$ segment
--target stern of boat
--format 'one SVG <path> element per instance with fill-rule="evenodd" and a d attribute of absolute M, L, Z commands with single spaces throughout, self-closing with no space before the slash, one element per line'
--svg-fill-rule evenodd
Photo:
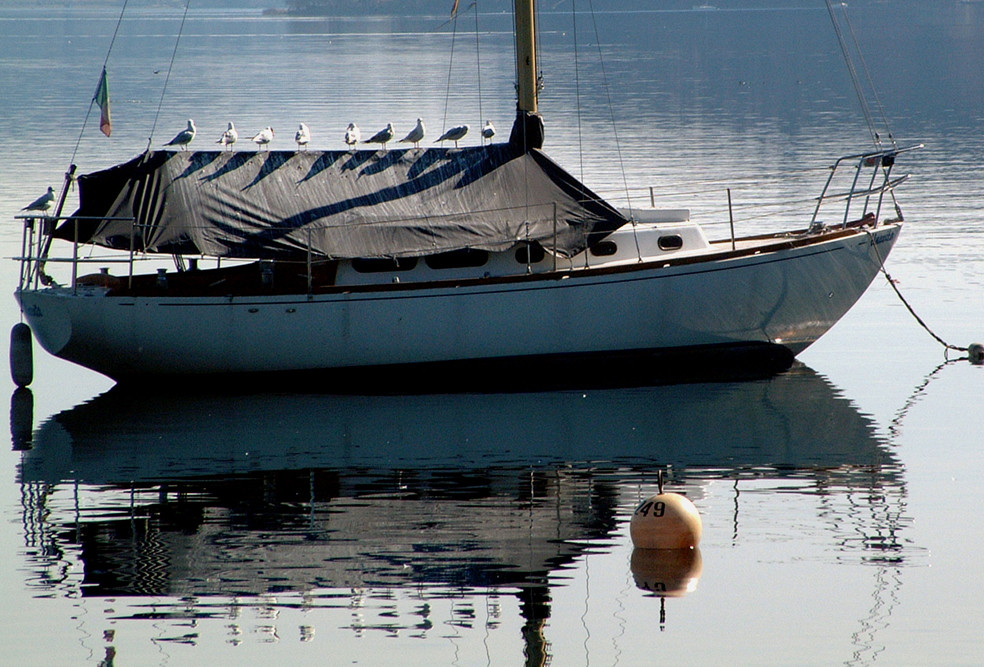
<path fill-rule="evenodd" d="M 72 335 L 72 321 L 65 298 L 55 297 L 53 288 L 41 290 L 19 290 L 15 292 L 15 297 L 19 303 L 21 311 L 40 345 L 51 354 L 57 356 L 67 347 Z"/>

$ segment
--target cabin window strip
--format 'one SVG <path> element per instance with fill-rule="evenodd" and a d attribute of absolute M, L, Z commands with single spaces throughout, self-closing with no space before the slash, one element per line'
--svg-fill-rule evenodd
<path fill-rule="evenodd" d="M 352 260 L 352 266 L 354 270 L 360 273 L 377 273 L 397 271 L 410 271 L 417 267 L 418 257 L 401 257 L 399 258 L 357 258 Z"/>

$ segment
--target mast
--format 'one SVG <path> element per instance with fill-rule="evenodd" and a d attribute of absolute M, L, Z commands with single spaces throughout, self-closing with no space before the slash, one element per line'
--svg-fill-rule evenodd
<path fill-rule="evenodd" d="M 524 150 L 542 147 L 544 138 L 543 120 L 538 111 L 538 74 L 536 44 L 537 31 L 535 9 L 535 0 L 515 0 L 516 52 L 516 64 L 518 88 L 517 116 L 510 135 L 510 142 Z"/>

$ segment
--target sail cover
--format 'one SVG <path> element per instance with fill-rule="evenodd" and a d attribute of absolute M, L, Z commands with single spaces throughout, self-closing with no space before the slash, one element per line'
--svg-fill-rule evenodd
<path fill-rule="evenodd" d="M 147 152 L 122 165 L 80 177 L 80 207 L 55 235 L 72 240 L 78 223 L 78 241 L 124 250 L 248 258 L 289 258 L 313 254 L 334 258 L 418 256 L 465 248 L 501 251 L 523 241 L 537 241 L 548 250 L 570 257 L 627 221 L 539 150 L 524 152 L 507 143 L 488 146 L 451 149 L 369 151 Z"/>

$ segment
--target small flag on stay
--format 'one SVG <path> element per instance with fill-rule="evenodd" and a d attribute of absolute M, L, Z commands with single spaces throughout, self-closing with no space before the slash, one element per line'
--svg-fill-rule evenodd
<path fill-rule="evenodd" d="M 101 110 L 100 129 L 105 136 L 110 137 L 112 130 L 112 126 L 110 110 L 110 99 L 107 75 L 105 67 L 104 67 L 95 93 L 94 100 L 99 106 Z"/>
<path fill-rule="evenodd" d="M 453 8 L 452 9 L 451 16 L 452 20 L 456 15 L 459 7 L 459 0 L 454 0 Z"/>

